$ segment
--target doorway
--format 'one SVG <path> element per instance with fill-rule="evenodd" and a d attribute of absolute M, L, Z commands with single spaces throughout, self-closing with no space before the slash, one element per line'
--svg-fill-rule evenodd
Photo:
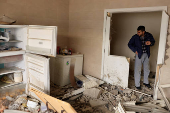
<path fill-rule="evenodd" d="M 129 83 L 128 78 L 130 78 L 133 73 L 129 75 L 130 70 L 133 70 L 134 66 L 134 55 L 135 55 L 127 46 L 128 42 L 132 36 L 132 35 L 136 34 L 136 30 L 139 25 L 143 25 L 146 27 L 146 31 L 152 33 L 156 41 L 155 46 L 151 47 L 150 67 L 153 74 L 156 72 L 156 66 L 159 64 L 163 64 L 164 62 L 165 47 L 167 34 L 168 22 L 168 16 L 166 13 L 167 9 L 166 5 L 165 7 L 151 7 L 137 8 L 115 9 L 111 9 L 105 10 L 105 17 L 103 35 L 103 44 L 102 65 L 102 69 L 101 73 L 102 77 L 101 78 L 105 80 L 105 81 L 114 85 L 118 85 L 124 87 L 122 88 L 127 88 Z M 155 81 L 154 78 L 153 81 Z M 155 85 L 154 88 L 155 90 Z"/>
<path fill-rule="evenodd" d="M 150 71 L 151 71 L 149 78 L 150 83 L 153 88 L 154 86 L 154 76 L 156 72 L 157 57 L 158 53 L 159 40 L 161 23 L 162 12 L 161 11 L 157 11 L 155 12 L 150 12 L 130 13 L 120 13 L 112 14 L 111 19 L 110 38 L 110 55 L 126 56 L 126 57 L 130 58 L 129 76 L 128 87 L 132 89 L 135 89 L 134 80 L 134 68 L 135 54 L 129 49 L 127 45 L 132 36 L 135 35 L 137 31 L 137 27 L 141 25 L 145 26 L 147 32 L 151 33 L 154 37 L 155 41 L 155 45 L 151 47 L 150 67 Z M 143 87 L 142 88 L 143 92 L 150 94 L 153 94 L 153 90 L 148 90 L 147 88 Z M 141 76 L 141 81 L 143 80 L 143 76 Z M 141 86 L 143 83 L 144 82 L 141 82 Z"/>

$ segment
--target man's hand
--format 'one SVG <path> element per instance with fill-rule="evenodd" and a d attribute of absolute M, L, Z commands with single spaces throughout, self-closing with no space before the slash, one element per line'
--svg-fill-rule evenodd
<path fill-rule="evenodd" d="M 151 42 L 150 41 L 146 41 L 145 44 L 147 45 L 151 45 Z"/>
<path fill-rule="evenodd" d="M 138 52 L 136 50 L 135 54 L 138 55 Z"/>

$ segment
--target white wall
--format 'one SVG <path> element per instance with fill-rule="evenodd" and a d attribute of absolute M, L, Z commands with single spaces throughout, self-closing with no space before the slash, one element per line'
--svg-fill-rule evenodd
<path fill-rule="evenodd" d="M 134 61 L 133 61 L 135 54 L 129 49 L 127 44 L 132 36 L 137 33 L 137 27 L 140 25 L 144 25 L 147 32 L 149 32 L 154 36 L 155 40 L 155 45 L 151 47 L 151 51 L 150 64 L 151 71 L 156 72 L 156 66 L 158 50 L 159 40 L 160 31 L 161 21 L 162 12 L 147 12 L 143 13 L 125 13 L 113 14 L 112 19 L 111 35 L 112 39 L 110 49 L 110 54 L 112 55 L 116 55 L 129 57 L 131 58 L 130 69 L 134 70 Z"/>

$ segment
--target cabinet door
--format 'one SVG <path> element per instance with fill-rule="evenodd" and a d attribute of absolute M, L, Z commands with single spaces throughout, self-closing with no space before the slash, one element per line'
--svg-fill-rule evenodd
<path fill-rule="evenodd" d="M 57 38 L 57 27 L 55 26 L 35 26 L 31 25 L 33 26 L 28 26 L 27 35 L 27 43 L 26 48 L 27 52 L 43 55 L 47 56 L 51 56 L 55 57 L 56 55 Z"/>
<path fill-rule="evenodd" d="M 28 54 L 28 52 L 25 56 L 26 68 L 26 74 L 28 79 L 27 80 L 27 93 L 32 96 L 34 96 L 30 91 L 29 93 L 29 89 L 32 88 L 32 87 L 37 89 L 47 94 L 51 93 L 50 92 L 50 86 L 49 69 L 49 58 L 46 58 L 38 55 Z"/>

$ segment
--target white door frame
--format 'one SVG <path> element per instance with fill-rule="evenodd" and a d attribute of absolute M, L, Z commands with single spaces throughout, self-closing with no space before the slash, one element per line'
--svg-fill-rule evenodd
<path fill-rule="evenodd" d="M 104 21 L 103 34 L 103 38 L 102 53 L 102 58 L 101 73 L 101 77 L 99 78 L 103 79 L 104 75 L 104 57 L 105 51 L 104 53 L 105 49 L 106 34 L 106 21 L 107 13 L 113 14 L 114 13 L 121 13 L 136 12 L 147 12 L 162 11 L 166 11 L 167 13 L 167 6 L 159 6 L 157 7 L 147 7 L 133 8 L 128 8 L 114 9 L 105 9 L 104 12 Z"/>

